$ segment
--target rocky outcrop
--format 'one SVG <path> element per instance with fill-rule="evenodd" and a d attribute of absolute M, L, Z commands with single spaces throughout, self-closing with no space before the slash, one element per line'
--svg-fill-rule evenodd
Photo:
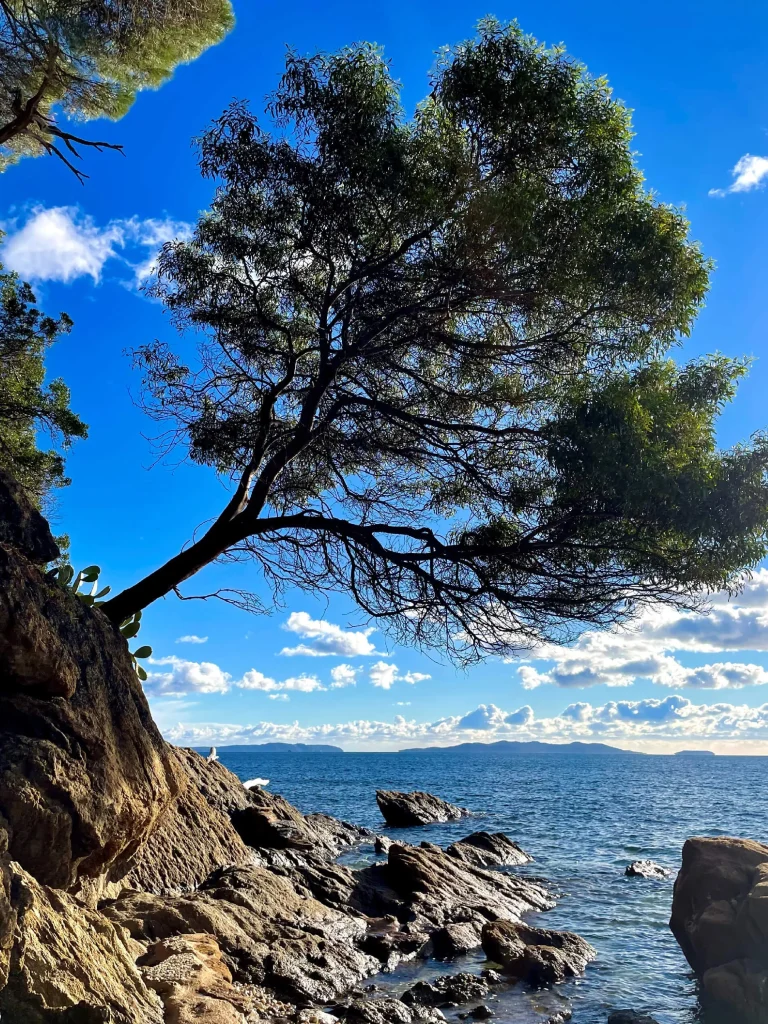
<path fill-rule="evenodd" d="M 625 870 L 625 876 L 630 877 L 637 877 L 655 880 L 663 880 L 671 876 L 671 871 L 659 865 L 655 862 L 651 860 L 640 860 L 630 863 Z"/>
<path fill-rule="evenodd" d="M 0 1019 L 18 1024 L 46 1024 L 53 1019 L 85 1024 L 108 1021 L 112 1024 L 164 1024 L 162 1000 L 146 986 L 135 960 L 144 949 L 132 940 L 125 929 L 116 925 L 72 896 L 39 883 L 18 865 L 5 862 L 4 873 L 11 898 L 4 910 L 11 913 L 11 940 L 5 954 L 7 983 L 0 993 Z"/>
<path fill-rule="evenodd" d="M 469 815 L 469 811 L 426 792 L 416 791 L 409 793 L 385 790 L 377 790 L 376 795 L 377 804 L 387 824 L 393 827 L 405 827 L 422 825 L 435 822 L 445 822 Z"/>
<path fill-rule="evenodd" d="M 82 879 L 119 879 L 125 875 L 136 852 L 161 819 L 176 794 L 176 783 L 166 745 L 154 724 L 124 638 L 104 616 L 43 575 L 36 562 L 50 556 L 52 542 L 46 523 L 6 487 L 0 486 L 0 507 L 3 513 L 0 546 L 0 807 L 11 857 L 40 882 L 68 890 Z M 16 501 L 16 525 L 7 503 Z"/>
<path fill-rule="evenodd" d="M 456 975 L 439 977 L 433 982 L 418 982 L 402 994 L 401 999 L 407 1004 L 434 1007 L 449 1007 L 481 1000 L 489 994 L 490 988 L 488 981 L 476 975 L 463 972 Z"/>
<path fill-rule="evenodd" d="M 490 833 L 483 831 L 478 831 L 458 841 L 447 848 L 446 852 L 472 866 L 481 868 L 522 865 L 531 862 L 532 857 L 515 842 L 510 839 L 503 833 Z"/>
<path fill-rule="evenodd" d="M 506 921 L 497 921 L 487 924 L 483 930 L 482 939 L 483 949 L 490 959 L 500 963 L 507 974 L 535 986 L 561 982 L 581 974 L 589 962 L 595 958 L 596 952 L 591 945 L 574 933 L 554 931 L 536 928 L 525 924 Z"/>
<path fill-rule="evenodd" d="M 103 905 L 103 913 L 112 921 L 127 928 L 132 937 L 144 943 L 197 932 L 215 935 L 226 964 L 238 982 L 267 986 L 290 1001 L 326 1001 L 341 996 L 362 979 L 380 970 L 380 962 L 358 948 L 367 928 L 363 918 L 335 911 L 295 888 L 290 881 L 263 867 L 231 868 L 217 873 L 195 893 L 162 896 L 128 891 Z"/>
<path fill-rule="evenodd" d="M 42 565 L 55 559 L 60 555 L 59 549 L 51 533 L 47 522 L 31 502 L 18 482 L 0 467 L 0 544 L 13 548 L 33 564 Z"/>
<path fill-rule="evenodd" d="M 670 927 L 690 964 L 700 977 L 704 991 L 717 1002 L 723 1004 L 745 1021 L 764 1021 L 768 1013 L 768 846 L 747 839 L 723 838 L 690 838 L 683 847 L 682 866 L 675 883 Z"/>

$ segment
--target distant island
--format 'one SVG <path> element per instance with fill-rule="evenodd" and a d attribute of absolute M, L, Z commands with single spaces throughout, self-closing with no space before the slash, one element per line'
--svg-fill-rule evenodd
<path fill-rule="evenodd" d="M 507 741 L 503 740 L 491 743 L 469 742 L 451 746 L 444 746 L 403 748 L 397 753 L 410 753 L 428 754 L 437 752 L 442 753 L 497 753 L 520 754 L 538 753 L 543 754 L 561 754 L 565 753 L 578 754 L 646 756 L 638 752 L 626 750 L 603 743 L 589 743 L 576 741 L 562 744 L 556 744 L 537 741 Z"/>
<path fill-rule="evenodd" d="M 313 753 L 317 752 L 328 753 L 344 753 L 341 747 L 325 744 L 311 744 L 276 742 L 267 742 L 259 744 L 247 744 L 220 746 L 216 748 L 219 752 L 232 753 L 247 753 L 251 752 L 268 753 Z M 207 753 L 210 747 L 197 748 L 200 752 Z"/>
<path fill-rule="evenodd" d="M 713 751 L 707 750 L 682 750 L 675 752 L 674 756 L 683 757 L 713 757 L 717 756 Z"/>

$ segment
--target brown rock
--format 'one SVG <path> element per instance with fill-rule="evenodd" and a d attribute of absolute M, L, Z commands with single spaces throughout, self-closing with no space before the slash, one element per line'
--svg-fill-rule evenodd
<path fill-rule="evenodd" d="M 446 851 L 450 855 L 456 857 L 466 863 L 479 868 L 522 865 L 532 861 L 532 857 L 515 842 L 502 833 L 489 833 L 485 831 L 478 831 L 449 846 Z"/>
<path fill-rule="evenodd" d="M 8 473 L 0 467 L 0 544 L 7 545 L 18 550 L 22 555 L 34 564 L 42 565 L 57 558 L 60 553 L 47 522 L 30 500 L 19 483 Z"/>
<path fill-rule="evenodd" d="M 453 820 L 469 815 L 469 811 L 426 792 L 418 791 L 406 793 L 396 791 L 378 790 L 376 794 L 377 803 L 386 822 L 393 827 L 406 827 Z"/>
<path fill-rule="evenodd" d="M 583 973 L 587 965 L 596 955 L 594 948 L 574 933 L 538 929 L 525 924 L 506 921 L 497 921 L 485 925 L 482 935 L 483 948 L 488 957 L 502 965 L 506 973 L 536 986 L 560 982 Z"/>
<path fill-rule="evenodd" d="M 83 878 L 119 879 L 127 872 L 133 855 L 163 815 L 175 795 L 176 784 L 166 746 L 152 720 L 123 636 L 98 610 L 90 609 L 59 585 L 44 578 L 39 569 L 16 550 L 0 544 L 0 814 L 6 821 L 9 855 L 41 882 L 69 889 Z"/>
<path fill-rule="evenodd" d="M 364 919 L 326 907 L 282 877 L 263 867 L 232 868 L 217 873 L 199 891 L 185 895 L 160 896 L 126 891 L 121 897 L 104 905 L 103 911 L 109 919 L 126 926 L 133 937 L 144 942 L 193 933 L 206 933 L 215 935 L 228 967 L 238 982 L 262 984 L 290 1000 L 323 1002 L 338 997 L 362 979 L 379 970 L 379 962 L 356 947 L 366 931 Z"/>
<path fill-rule="evenodd" d="M 763 1022 L 768 1014 L 768 846 L 747 839 L 723 838 L 690 838 L 683 847 L 683 862 L 675 884 L 670 926 L 688 961 L 701 978 L 705 992 L 747 1021 Z"/>
<path fill-rule="evenodd" d="M 112 1024 L 163 1024 L 162 1006 L 158 996 L 147 988 L 134 960 L 143 950 L 123 929 L 69 895 L 40 884 L 14 862 L 4 867 L 12 899 L 12 911 L 15 918 L 12 944 L 9 954 L 8 983 L 0 993 L 0 1019 L 17 1024 L 48 1024 L 55 1011 L 60 1011 L 62 1021 L 73 1024 L 105 1022 Z"/>

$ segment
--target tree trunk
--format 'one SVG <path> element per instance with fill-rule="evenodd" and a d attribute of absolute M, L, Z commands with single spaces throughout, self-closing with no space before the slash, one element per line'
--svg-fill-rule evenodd
<path fill-rule="evenodd" d="M 229 521 L 215 523 L 201 539 L 172 558 L 159 568 L 135 584 L 104 603 L 100 609 L 111 621 L 118 625 L 170 591 L 211 562 L 231 546 L 244 538 L 249 531 L 243 531 L 239 516 Z"/>

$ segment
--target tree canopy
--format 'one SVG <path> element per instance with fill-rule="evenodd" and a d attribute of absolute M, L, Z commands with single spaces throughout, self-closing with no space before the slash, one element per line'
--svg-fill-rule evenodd
<path fill-rule="evenodd" d="M 252 558 L 277 594 L 286 585 L 347 594 L 398 638 L 465 657 L 510 650 L 617 621 L 646 601 L 693 602 L 710 588 L 733 587 L 766 552 L 768 446 L 761 437 L 730 452 L 716 449 L 715 422 L 745 366 L 718 355 L 680 366 L 667 353 L 690 329 L 707 291 L 710 265 L 690 238 L 685 217 L 647 192 L 631 151 L 631 117 L 607 86 L 559 48 L 547 49 L 512 25 L 485 20 L 474 39 L 440 53 L 427 97 L 408 119 L 389 67 L 378 48 L 362 43 L 330 55 L 288 56 L 285 74 L 268 107 L 269 131 L 244 104 L 234 103 L 200 139 L 201 172 L 217 184 L 215 199 L 190 240 L 165 246 L 155 287 L 179 330 L 198 339 L 198 355 L 185 361 L 159 341 L 135 352 L 145 380 L 147 406 L 192 458 L 233 483 L 224 509 L 205 534 L 143 580 L 104 605 L 116 622 L 171 591 L 215 558 Z"/>
<path fill-rule="evenodd" d="M 100 117 L 118 119 L 127 112 L 139 90 L 159 86 L 170 77 L 178 64 L 194 60 L 208 47 L 220 41 L 233 25 L 231 0 L 0 0 L 0 169 L 26 155 L 55 154 L 81 178 L 85 176 L 70 161 L 79 155 L 78 146 L 121 149 L 113 144 L 85 139 L 57 125 L 54 110 L 61 109 L 69 118 L 85 121 Z"/>
<path fill-rule="evenodd" d="M 70 393 L 62 379 L 45 383 L 44 357 L 47 349 L 73 325 L 65 313 L 55 319 L 44 314 L 36 307 L 36 299 L 29 285 L 20 281 L 16 274 L 4 272 L 0 265 L 0 464 L 14 475 L 37 505 L 45 505 L 52 490 L 69 482 L 65 475 L 64 453 L 74 439 L 86 437 L 87 427 L 69 407 Z M 48 436 L 54 447 L 41 448 L 38 443 L 41 435 Z"/>

